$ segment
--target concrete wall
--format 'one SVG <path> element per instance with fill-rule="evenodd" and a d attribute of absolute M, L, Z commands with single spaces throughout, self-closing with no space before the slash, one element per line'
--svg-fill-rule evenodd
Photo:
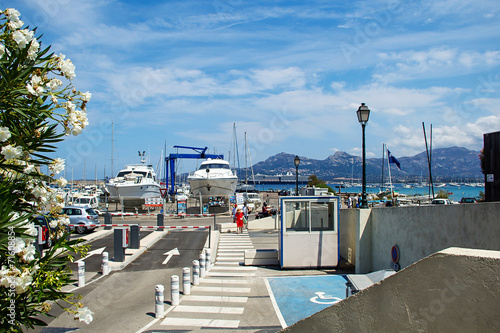
<path fill-rule="evenodd" d="M 352 246 L 352 233 L 355 232 L 355 259 L 356 273 L 363 273 L 390 268 L 391 260 L 391 248 L 397 244 L 401 252 L 399 264 L 403 268 L 433 253 L 449 247 L 461 247 L 492 250 L 500 250 L 500 203 L 479 203 L 477 204 L 447 205 L 435 205 L 411 207 L 395 207 L 368 209 L 343 209 L 340 213 L 341 256 L 347 260 L 347 248 Z"/>
<path fill-rule="evenodd" d="M 339 212 L 339 225 L 338 229 L 339 233 L 340 245 L 339 243 L 340 256 L 354 265 L 356 263 L 355 259 L 356 251 L 356 222 L 358 214 L 355 209 L 341 209 Z M 349 254 L 349 248 L 351 253 Z"/>
<path fill-rule="evenodd" d="M 394 275 L 358 293 L 283 330 L 282 332 L 486 332 L 500 332 L 500 317 L 498 313 L 500 306 L 500 284 L 498 280 L 500 273 L 500 252 L 467 249 L 451 248 L 435 254 L 410 266 Z"/>

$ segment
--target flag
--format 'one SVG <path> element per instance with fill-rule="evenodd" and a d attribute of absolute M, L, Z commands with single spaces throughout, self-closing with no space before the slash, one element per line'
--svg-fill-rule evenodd
<path fill-rule="evenodd" d="M 400 163 L 392 154 L 389 150 L 387 150 L 388 154 L 388 159 L 389 163 L 395 163 L 400 170 L 402 170 L 401 167 Z"/>

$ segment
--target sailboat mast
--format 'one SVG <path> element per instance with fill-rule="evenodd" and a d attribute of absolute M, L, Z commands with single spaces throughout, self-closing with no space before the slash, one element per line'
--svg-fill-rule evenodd
<path fill-rule="evenodd" d="M 384 179 L 385 159 L 385 143 L 383 143 L 382 163 L 381 182 L 381 191 L 385 190 L 384 189 Z"/>
<path fill-rule="evenodd" d="M 114 177 L 114 170 L 113 166 L 114 160 L 113 154 L 114 146 L 114 122 L 112 122 L 111 137 L 111 176 Z"/>
<path fill-rule="evenodd" d="M 247 140 L 247 132 L 244 133 L 245 139 L 245 184 L 248 184 L 247 169 L 247 148 L 246 144 Z"/>

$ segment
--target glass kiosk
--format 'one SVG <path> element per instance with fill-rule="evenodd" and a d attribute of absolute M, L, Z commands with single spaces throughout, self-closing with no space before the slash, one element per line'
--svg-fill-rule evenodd
<path fill-rule="evenodd" d="M 339 248 L 338 217 L 340 205 L 339 197 L 327 196 L 315 196 L 299 197 L 281 197 L 281 226 L 279 248 L 281 268 L 304 268 L 337 267 L 339 260 Z"/>

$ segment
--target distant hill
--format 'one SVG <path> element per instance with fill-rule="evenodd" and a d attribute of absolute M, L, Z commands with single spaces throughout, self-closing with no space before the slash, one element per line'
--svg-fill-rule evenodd
<path fill-rule="evenodd" d="M 434 181 L 461 181 L 483 179 L 480 167 L 480 162 L 478 157 L 479 151 L 470 150 L 462 147 L 432 149 L 432 171 Z M 329 181 L 338 180 L 350 181 L 352 176 L 356 182 L 361 180 L 362 166 L 362 158 L 339 151 L 323 160 L 318 160 L 300 156 L 299 175 L 317 175 L 320 179 Z M 402 171 L 398 170 L 395 164 L 391 164 L 391 173 L 393 181 L 418 181 L 421 177 L 425 180 L 428 176 L 427 155 L 425 151 L 411 157 L 402 157 L 396 156 L 402 166 Z M 295 173 L 294 159 L 295 155 L 282 152 L 253 165 L 254 174 L 258 173 L 267 175 L 284 174 L 289 171 Z M 378 158 L 367 158 L 366 164 L 367 182 L 380 182 L 382 171 L 382 157 Z M 384 168 L 384 179 L 388 178 L 386 157 Z"/>

